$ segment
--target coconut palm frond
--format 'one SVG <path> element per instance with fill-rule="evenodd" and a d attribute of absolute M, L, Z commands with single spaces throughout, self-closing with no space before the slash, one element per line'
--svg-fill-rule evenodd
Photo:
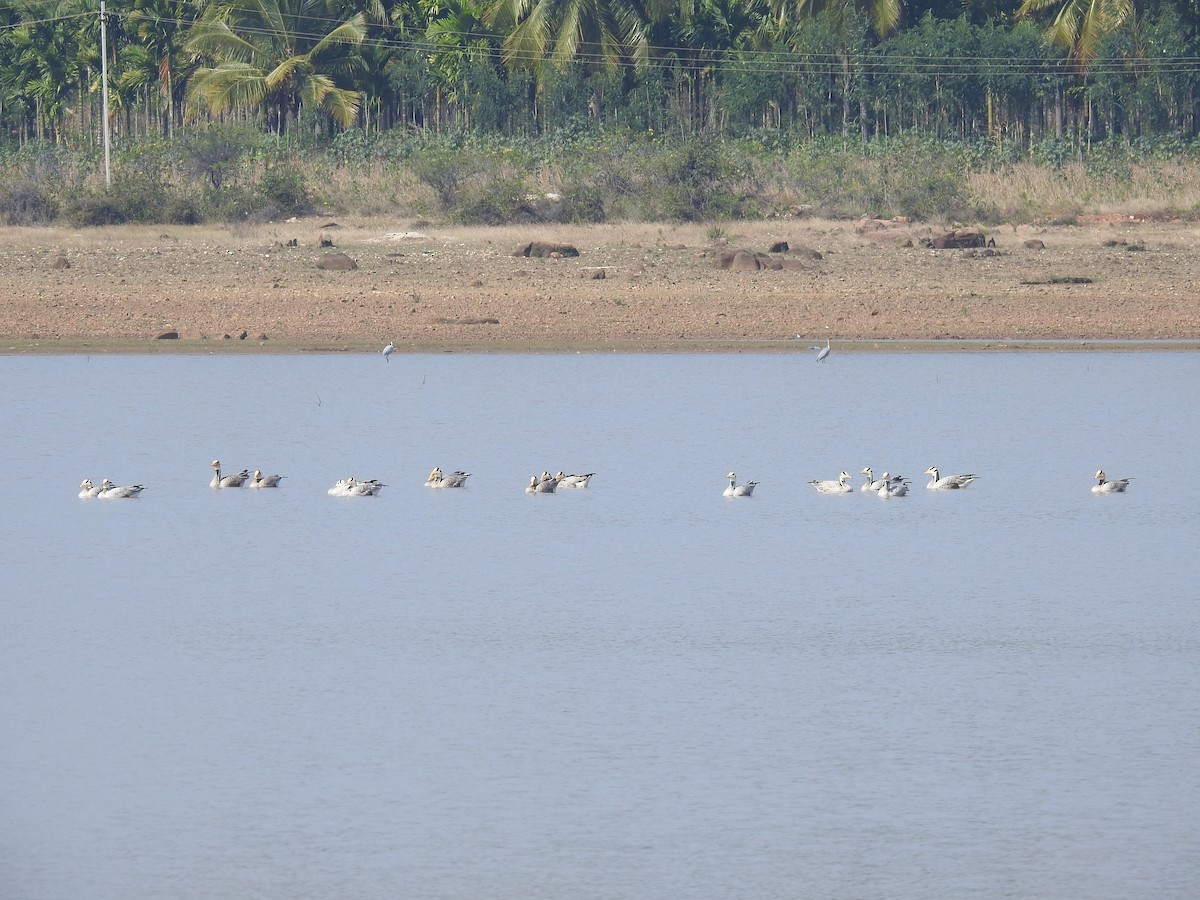
<path fill-rule="evenodd" d="M 218 115 L 235 109 L 253 107 L 262 103 L 268 92 L 265 80 L 254 66 L 238 63 L 225 63 L 213 68 L 203 68 L 194 73 L 189 83 L 187 105 L 190 110 L 205 110 Z"/>

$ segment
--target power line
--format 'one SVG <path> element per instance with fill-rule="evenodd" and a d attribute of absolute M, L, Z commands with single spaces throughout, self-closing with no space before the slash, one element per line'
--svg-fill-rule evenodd
<path fill-rule="evenodd" d="M 851 73 L 877 80 L 970 78 L 988 80 L 1066 77 L 1077 74 L 1066 58 L 970 55 L 953 57 L 888 52 L 883 44 L 850 54 Z M 646 61 L 639 67 L 651 71 L 675 71 L 686 75 L 743 73 L 753 76 L 837 77 L 846 74 L 846 64 L 838 52 L 737 49 L 714 50 L 676 45 L 648 45 Z M 547 63 L 546 55 L 505 50 L 500 33 L 447 31 L 441 35 L 471 43 L 464 46 L 421 37 L 399 37 L 385 33 L 368 36 L 364 44 L 423 55 L 458 56 L 466 59 L 484 57 L 517 69 Z M 1098 59 L 1087 68 L 1090 78 L 1130 75 L 1183 76 L 1200 74 L 1200 56 L 1156 56 L 1143 59 Z M 306 27 L 287 32 L 294 38 L 317 43 L 345 21 L 315 16 L 295 16 L 288 19 Z M 154 16 L 138 11 L 109 11 L 108 16 L 123 23 L 164 22 L 185 29 L 201 20 Z M 25 21 L 4 26 L 6 32 L 27 25 L 49 25 L 93 16 L 91 12 Z M 584 49 L 574 54 L 570 62 L 585 65 L 606 65 L 609 57 L 600 51 Z M 237 35 L 271 37 L 276 30 L 249 24 L 230 29 Z"/>

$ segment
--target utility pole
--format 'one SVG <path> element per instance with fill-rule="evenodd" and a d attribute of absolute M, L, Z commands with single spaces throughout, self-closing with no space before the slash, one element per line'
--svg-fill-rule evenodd
<path fill-rule="evenodd" d="M 105 179 L 106 187 L 111 186 L 110 144 L 111 142 L 109 114 L 108 71 L 107 48 L 106 11 L 106 0 L 100 0 L 100 22 L 102 69 L 103 140 L 104 150 Z"/>

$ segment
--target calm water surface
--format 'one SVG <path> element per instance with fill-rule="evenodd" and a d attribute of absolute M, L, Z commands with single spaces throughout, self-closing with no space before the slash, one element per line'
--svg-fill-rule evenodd
<path fill-rule="evenodd" d="M 835 355 L 823 366 L 806 356 L 405 356 L 0 358 L 0 446 L 9 474 L 0 526 L 0 805 L 0 896 L 7 898 L 418 898 L 422 900 L 792 900 L 796 898 L 1193 898 L 1200 895 L 1200 592 L 1196 449 L 1200 442 L 1197 354 Z M 868 466 L 913 477 L 911 497 L 819 496 L 805 482 Z M 287 476 L 278 491 L 210 491 L 212 458 Z M 541 469 L 598 472 L 589 490 L 530 497 L 521 488 Z M 136 501 L 78 501 L 76 486 L 83 477 L 149 485 Z M 330 498 L 325 490 L 348 474 L 389 483 L 379 498 Z M 926 492 L 926 466 L 983 476 L 969 491 Z M 432 492 L 422 484 L 432 466 L 472 471 L 467 490 Z M 1128 495 L 1090 494 L 1096 468 L 1134 480 Z M 761 482 L 751 500 L 722 499 L 725 472 Z"/>

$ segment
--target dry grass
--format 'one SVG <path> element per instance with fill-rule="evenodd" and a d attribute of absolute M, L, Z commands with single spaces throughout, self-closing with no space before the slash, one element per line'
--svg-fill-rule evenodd
<path fill-rule="evenodd" d="M 1184 160 L 1167 163 L 1144 163 L 1131 166 L 1118 176 L 1099 174 L 1078 163 L 1071 163 L 1057 169 L 1025 162 L 1002 171 L 974 173 L 968 176 L 968 189 L 972 199 L 980 208 L 997 210 L 1002 219 L 1064 221 L 1080 216 L 1121 214 L 1157 218 L 1192 216 L 1200 209 L 1200 163 Z"/>

